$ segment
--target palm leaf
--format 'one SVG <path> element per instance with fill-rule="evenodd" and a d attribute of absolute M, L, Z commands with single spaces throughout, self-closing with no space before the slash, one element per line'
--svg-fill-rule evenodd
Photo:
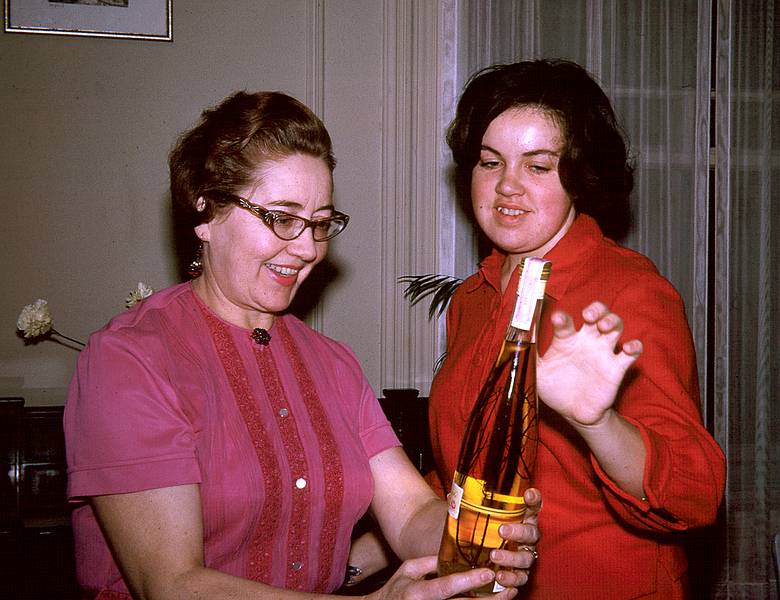
<path fill-rule="evenodd" d="M 407 284 L 403 294 L 407 298 L 413 306 L 426 297 L 432 296 L 429 307 L 428 316 L 430 320 L 440 315 L 446 308 L 453 294 L 463 280 L 454 276 L 428 274 L 424 275 L 410 275 L 398 277 L 398 282 Z"/>

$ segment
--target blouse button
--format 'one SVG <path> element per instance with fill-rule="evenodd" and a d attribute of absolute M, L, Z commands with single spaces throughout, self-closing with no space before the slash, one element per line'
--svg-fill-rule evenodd
<path fill-rule="evenodd" d="M 306 487 L 307 483 L 306 479 L 302 477 L 296 480 L 295 484 L 297 488 L 302 490 Z"/>
<path fill-rule="evenodd" d="M 294 561 L 291 566 L 293 570 L 298 571 L 302 568 L 302 563 L 299 561 Z"/>
<path fill-rule="evenodd" d="M 286 408 L 281 408 L 278 413 L 280 417 L 287 417 L 289 414 L 289 410 Z"/>

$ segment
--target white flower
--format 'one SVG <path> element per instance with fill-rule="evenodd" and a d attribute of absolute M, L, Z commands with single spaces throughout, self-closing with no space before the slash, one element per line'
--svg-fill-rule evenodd
<path fill-rule="evenodd" d="M 130 308 L 144 299 L 150 296 L 154 291 L 153 289 L 142 282 L 138 282 L 137 287 L 133 290 L 130 293 L 125 300 L 126 308 Z"/>
<path fill-rule="evenodd" d="M 25 338 L 34 338 L 49 333 L 53 328 L 53 320 L 46 300 L 42 299 L 38 299 L 34 303 L 26 305 L 22 310 L 17 321 L 17 329 L 23 331 Z"/>

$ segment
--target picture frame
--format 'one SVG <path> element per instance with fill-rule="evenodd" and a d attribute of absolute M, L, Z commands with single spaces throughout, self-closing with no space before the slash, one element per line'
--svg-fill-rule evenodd
<path fill-rule="evenodd" d="M 4 0 L 4 32 L 11 33 L 46 34 L 165 41 L 172 41 L 172 31 L 171 0 Z"/>

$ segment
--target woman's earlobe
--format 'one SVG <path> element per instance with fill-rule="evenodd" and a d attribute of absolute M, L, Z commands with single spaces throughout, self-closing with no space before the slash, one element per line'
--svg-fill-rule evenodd
<path fill-rule="evenodd" d="M 210 232 L 208 223 L 202 223 L 194 227 L 194 231 L 196 235 L 202 242 L 206 242 L 210 241 Z"/>

